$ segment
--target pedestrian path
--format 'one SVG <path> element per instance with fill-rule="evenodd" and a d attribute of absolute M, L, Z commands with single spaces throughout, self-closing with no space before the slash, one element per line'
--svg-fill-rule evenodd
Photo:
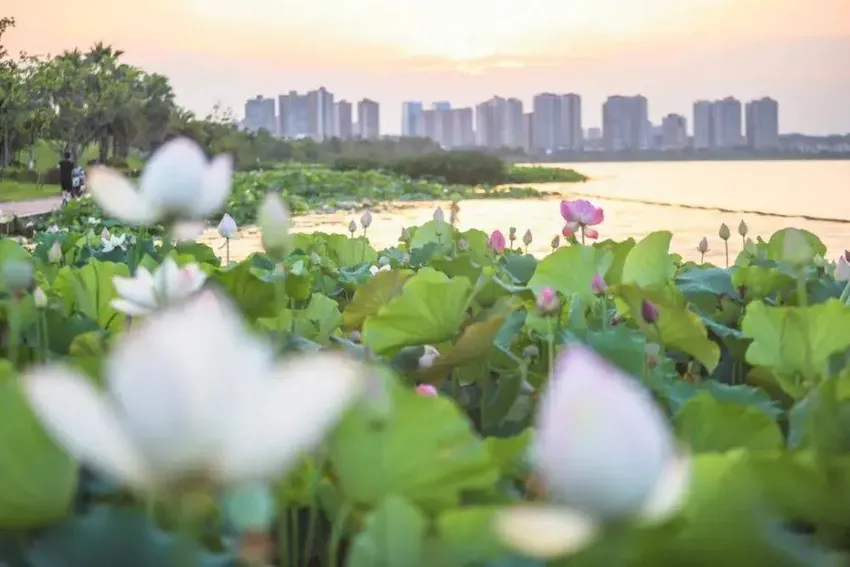
<path fill-rule="evenodd" d="M 50 197 L 23 201 L 5 202 L 0 202 L 0 211 L 2 211 L 4 216 L 16 216 L 21 217 L 40 214 L 47 213 L 57 208 L 61 205 L 62 200 L 61 196 Z"/>

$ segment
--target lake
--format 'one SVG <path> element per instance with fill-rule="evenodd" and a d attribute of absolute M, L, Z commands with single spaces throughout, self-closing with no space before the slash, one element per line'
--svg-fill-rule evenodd
<path fill-rule="evenodd" d="M 559 167 L 571 167 L 592 178 L 583 184 L 544 184 L 542 189 L 561 192 L 564 198 L 586 198 L 605 209 L 605 222 L 599 227 L 600 239 L 640 238 L 653 231 L 669 229 L 673 234 L 672 250 L 690 259 L 699 259 L 695 246 L 704 235 L 708 237 L 711 249 L 706 257 L 715 263 L 724 263 L 723 243 L 716 234 L 722 221 L 731 227 L 730 255 L 732 259 L 743 247 L 736 229 L 741 219 L 747 222 L 753 240 L 757 234 L 766 239 L 776 230 L 790 226 L 807 229 L 819 235 L 828 248 L 831 260 L 850 246 L 850 161 L 738 161 L 730 162 L 697 162 L 584 163 L 555 165 Z M 476 228 L 489 232 L 497 228 L 507 234 L 509 226 L 516 226 L 519 237 L 530 228 L 535 239 L 529 251 L 536 254 L 547 254 L 552 237 L 559 233 L 564 223 L 559 213 L 559 197 L 531 200 L 474 200 L 460 202 L 460 230 Z M 395 245 L 402 227 L 421 224 L 430 219 L 436 203 L 404 203 L 387 211 L 374 213 L 369 236 L 378 249 Z M 295 218 L 295 230 L 346 233 L 349 220 L 359 218 L 359 214 L 339 212 L 332 214 L 313 214 Z M 260 248 L 257 231 L 249 229 L 241 240 L 231 242 L 232 259 L 239 259 Z M 222 241 L 214 231 L 208 231 L 203 239 L 214 246 Z M 448 216 L 447 203 L 442 203 Z"/>

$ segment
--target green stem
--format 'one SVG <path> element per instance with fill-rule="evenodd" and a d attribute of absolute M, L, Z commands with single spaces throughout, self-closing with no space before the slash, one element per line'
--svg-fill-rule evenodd
<path fill-rule="evenodd" d="M 846 284 L 844 289 L 840 297 L 841 302 L 846 304 L 850 298 L 850 282 L 849 280 Z"/>
<path fill-rule="evenodd" d="M 292 562 L 295 566 L 299 564 L 299 549 L 300 537 L 298 508 L 293 508 L 289 508 L 291 533 L 293 545 L 290 546 L 292 558 Z"/>
<path fill-rule="evenodd" d="M 602 295 L 599 302 L 601 307 L 600 312 L 600 316 L 602 320 L 602 329 L 607 330 L 610 325 L 608 314 L 608 299 L 606 295 Z"/>
<path fill-rule="evenodd" d="M 8 358 L 16 369 L 18 363 L 19 356 L 20 324 L 20 300 L 14 295 L 11 300 L 9 314 L 9 328 L 8 351 Z"/>
<path fill-rule="evenodd" d="M 229 244 L 230 240 L 228 237 L 226 240 L 226 265 L 230 265 L 230 246 Z"/>
<path fill-rule="evenodd" d="M 310 507 L 308 519 L 308 523 L 303 558 L 303 567 L 308 567 L 313 551 L 313 546 L 318 516 L 317 510 L 318 506 L 318 491 L 320 483 L 323 477 L 323 473 L 325 466 L 324 459 L 320 459 L 316 461 L 314 473 L 312 476 L 311 483 L 309 503 Z"/>
<path fill-rule="evenodd" d="M 281 567 L 287 567 L 290 565 L 289 526 L 289 508 L 285 508 L 279 515 L 278 526 L 278 554 Z"/>
<path fill-rule="evenodd" d="M 44 309 L 40 309 L 37 318 L 37 327 L 39 348 L 41 361 L 46 363 L 49 358 L 49 338 L 47 318 Z"/>
<path fill-rule="evenodd" d="M 729 251 L 728 240 L 724 240 L 726 264 L 727 269 L 729 266 Z"/>
<path fill-rule="evenodd" d="M 548 361 L 548 373 L 551 374 L 553 370 L 554 366 L 554 353 L 555 337 L 554 328 L 553 317 L 547 317 L 548 329 L 548 347 L 547 351 Z"/>
<path fill-rule="evenodd" d="M 329 542 L 329 547 L 328 551 L 329 563 L 330 567 L 337 567 L 338 563 L 338 550 L 346 522 L 351 511 L 351 506 L 348 502 L 344 502 L 338 512 L 333 523 L 331 535 Z"/>

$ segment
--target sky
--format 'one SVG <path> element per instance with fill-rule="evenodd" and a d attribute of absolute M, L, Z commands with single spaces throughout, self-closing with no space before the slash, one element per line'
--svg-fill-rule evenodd
<path fill-rule="evenodd" d="M 684 114 L 691 123 L 693 100 L 735 96 L 743 100 L 769 95 L 780 102 L 780 131 L 817 134 L 850 133 L 850 0 L 151 0 L 124 3 L 117 0 L 74 0 L 60 4 L 59 0 L 2 0 L 0 16 L 13 15 L 19 25 L 3 39 L 10 51 L 50 54 L 103 41 L 125 51 L 125 61 L 169 76 L 180 104 L 204 116 L 219 102 L 242 117 L 246 98 L 326 87 L 338 97 L 354 101 L 367 97 L 381 102 L 381 132 L 391 134 L 400 132 L 402 100 L 450 100 L 454 106 L 469 106 L 496 95 L 520 97 L 529 108 L 532 96 L 540 91 L 582 94 L 583 126 L 601 125 L 601 104 L 609 94 L 642 94 L 648 98 L 650 118 L 656 124 L 669 112 Z"/>

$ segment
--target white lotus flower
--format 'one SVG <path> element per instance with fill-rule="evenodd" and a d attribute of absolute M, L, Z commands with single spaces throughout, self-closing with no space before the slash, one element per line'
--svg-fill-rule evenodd
<path fill-rule="evenodd" d="M 93 197 L 106 213 L 130 224 L 144 225 L 167 219 L 178 219 L 189 220 L 205 218 L 222 208 L 230 192 L 232 179 L 232 158 L 228 155 L 219 155 L 209 162 L 201 147 L 189 139 L 177 138 L 163 145 L 147 163 L 141 176 L 138 189 L 126 178 L 113 169 L 102 167 L 92 168 L 89 173 L 88 185 Z"/>
<path fill-rule="evenodd" d="M 234 238 L 237 234 L 238 230 L 238 226 L 232 216 L 225 212 L 217 228 L 218 232 L 223 238 L 230 239 Z"/>
<path fill-rule="evenodd" d="M 391 266 L 387 264 L 383 265 L 380 266 L 380 267 L 376 265 L 372 265 L 369 269 L 370 272 L 373 276 L 382 271 L 387 271 L 391 270 Z"/>
<path fill-rule="evenodd" d="M 359 364 L 338 354 L 314 354 L 277 363 L 271 346 L 248 332 L 234 309 L 208 292 L 181 306 L 155 314 L 130 330 L 106 360 L 107 393 L 97 390 L 90 379 L 67 367 L 46 367 L 33 372 L 22 381 L 29 402 L 48 433 L 74 457 L 122 481 L 138 491 L 167 491 L 195 483 L 205 486 L 272 479 L 296 464 L 302 454 L 316 446 L 360 393 L 365 372 Z"/>
<path fill-rule="evenodd" d="M 576 550 L 589 542 L 603 523 L 623 518 L 636 517 L 646 522 L 658 522 L 675 513 L 682 504 L 688 488 L 690 468 L 687 456 L 679 454 L 667 421 L 649 394 L 639 383 L 585 347 L 573 346 L 562 354 L 546 387 L 537 416 L 537 436 L 534 449 L 535 464 L 551 502 L 551 506 L 524 506 L 507 509 L 500 517 L 496 526 L 508 544 L 524 552 L 540 556 L 547 552 L 557 555 Z"/>
<path fill-rule="evenodd" d="M 48 227 L 46 231 L 48 233 L 56 233 L 60 230 L 58 225 L 54 224 Z"/>
<path fill-rule="evenodd" d="M 104 229 L 107 236 L 104 238 L 102 233 L 101 237 L 103 245 L 102 252 L 106 253 L 110 252 L 116 248 L 125 249 L 127 237 L 126 233 L 119 236 L 112 235 Z"/>
<path fill-rule="evenodd" d="M 206 275 L 196 262 L 179 267 L 172 258 L 166 258 L 152 275 L 145 267 L 139 266 L 134 277 L 114 276 L 113 281 L 118 297 L 112 300 L 111 304 L 113 308 L 131 316 L 145 315 L 161 307 L 182 301 L 199 291 L 206 281 Z"/>
<path fill-rule="evenodd" d="M 835 269 L 835 273 L 834 277 L 837 282 L 845 282 L 850 281 L 850 264 L 842 254 L 836 263 Z"/>
<path fill-rule="evenodd" d="M 258 213 L 258 223 L 261 229 L 262 237 L 262 244 L 265 251 L 270 254 L 281 255 L 285 252 L 290 239 L 291 219 L 290 214 L 285 204 L 278 194 L 267 193 Z"/>
<path fill-rule="evenodd" d="M 64 256 L 60 245 L 58 240 L 55 240 L 48 251 L 47 256 L 49 262 L 52 263 L 57 264 L 61 262 Z"/>

